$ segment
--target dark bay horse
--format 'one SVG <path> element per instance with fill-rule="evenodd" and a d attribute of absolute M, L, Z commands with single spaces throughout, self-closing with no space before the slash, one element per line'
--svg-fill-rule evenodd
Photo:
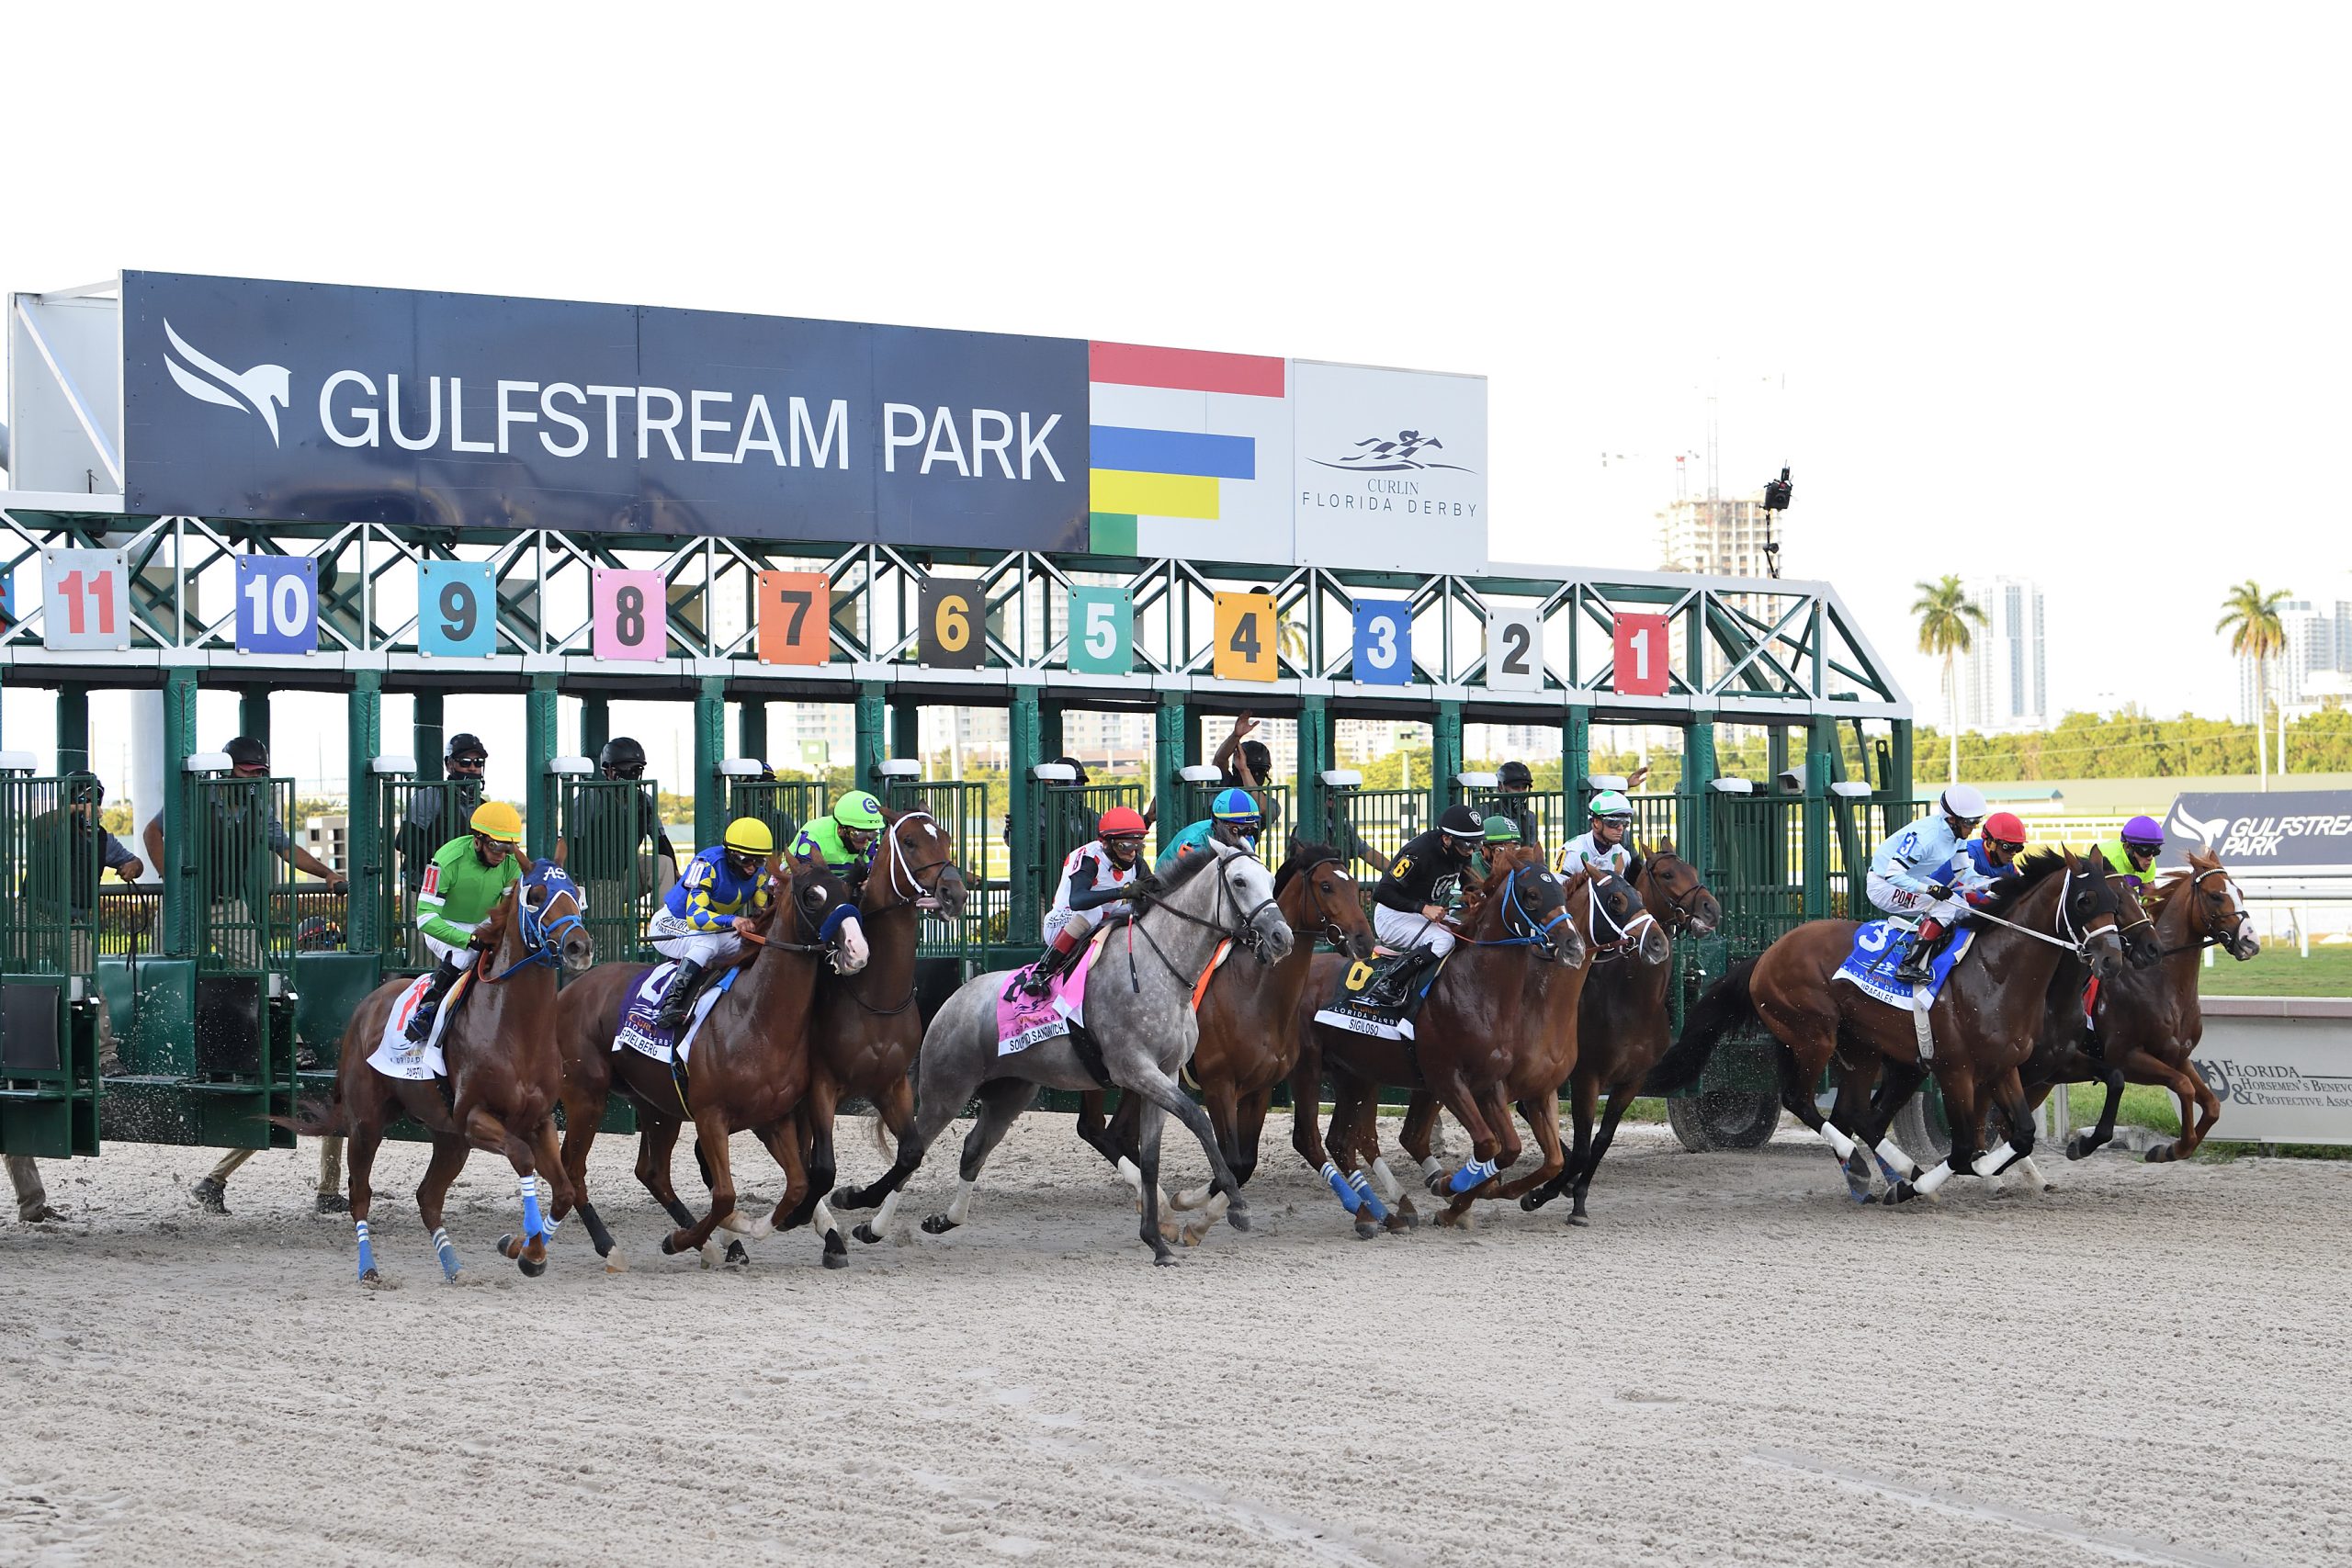
<path fill-rule="evenodd" d="M 1329 942 L 1351 961 L 1370 958 L 1374 940 L 1355 881 L 1337 850 L 1329 844 L 1295 842 L 1273 882 L 1277 907 L 1298 940 L 1288 954 L 1270 965 L 1223 964 L 1207 979 L 1197 1010 L 1199 1035 L 1190 1070 L 1238 1184 L 1247 1184 L 1258 1162 L 1261 1134 L 1275 1087 L 1288 1078 L 1298 1054 L 1299 1003 L 1315 953 L 1315 938 Z M 1136 1133 L 1143 1103 L 1139 1096 L 1123 1095 L 1117 1112 L 1103 1123 L 1104 1090 L 1084 1094 L 1078 1130 L 1081 1137 L 1140 1185 Z M 1185 1228 L 1184 1240 L 1195 1244 L 1220 1215 L 1221 1200 L 1205 1188 L 1174 1197 L 1171 1208 L 1202 1211 L 1203 1224 Z"/>
<path fill-rule="evenodd" d="M 1917 1179 L 1898 1179 L 1885 1196 L 1890 1203 L 1933 1192 L 1957 1169 L 1992 1178 L 2015 1158 L 2031 1155 L 2033 1133 L 2019 1071 L 2033 1047 L 2054 971 L 2065 954 L 2081 953 L 2102 980 L 2112 977 L 2123 964 L 2118 896 L 2100 855 L 2080 862 L 2069 852 L 2041 852 L 2019 862 L 2019 875 L 2001 881 L 1970 920 L 1978 928 L 1973 947 L 1949 977 L 1928 1016 L 1932 1032 L 1932 1072 L 1942 1093 L 1954 1136 L 1951 1157 Z M 1697 1081 L 1718 1042 L 1739 1023 L 1758 1020 L 1779 1040 L 1781 1105 L 1827 1143 L 1853 1188 L 1852 1156 L 1863 1147 L 1901 1167 L 1910 1159 L 1885 1138 L 1885 1121 L 1874 1111 L 1863 1128 L 1839 1124 L 1851 1115 L 1843 1100 L 1826 1119 L 1814 1101 L 1814 1085 L 1840 1048 L 1883 1058 L 1900 1095 L 1883 1098 L 1894 1107 L 1915 1088 L 1922 1064 L 1913 1015 L 1832 977 L 1852 950 L 1858 921 L 1832 919 L 1805 922 L 1777 940 L 1760 957 L 1736 964 L 1689 1011 L 1682 1034 L 1644 1085 L 1646 1094 L 1670 1093 Z M 1987 1096 L 2001 1108 L 2012 1140 L 1976 1157 Z M 1867 1200 L 1867 1177 L 1855 1197 Z"/>
<path fill-rule="evenodd" d="M 1554 1092 L 1574 1066 L 1575 1019 L 1590 947 L 1572 912 L 1571 897 L 1589 897 L 1589 878 L 1581 871 L 1566 881 L 1542 866 L 1538 852 L 1513 846 L 1500 849 L 1475 906 L 1462 911 L 1463 936 L 1421 1004 L 1414 1040 L 1389 1041 L 1316 1021 L 1313 1015 L 1336 994 L 1349 961 L 1333 954 L 1316 958 L 1300 1005 L 1301 1050 L 1293 1072 L 1295 1148 L 1327 1180 L 1376 1156 L 1377 1146 L 1364 1136 L 1382 1083 L 1428 1089 L 1473 1139 L 1472 1159 L 1445 1184 L 1454 1196 L 1445 1218 L 1457 1222 L 1476 1197 L 1494 1196 L 1498 1171 L 1515 1161 L 1520 1146 L 1510 1111 L 1529 1076 L 1546 1077 Z M 1333 1087 L 1332 1149 L 1317 1129 L 1321 1077 L 1328 1070 Z M 1545 1178 L 1560 1168 L 1556 1115 L 1549 1124 Z"/>
<path fill-rule="evenodd" d="M 1570 923 L 1585 938 L 1587 950 L 1570 1016 L 1581 1021 L 1592 982 L 1624 966 L 1662 976 L 1669 971 L 1670 946 L 1663 922 L 1649 914 L 1640 895 L 1627 880 L 1607 870 L 1580 872 L 1565 883 Z M 1535 1191 L 1560 1183 L 1570 1168 L 1559 1146 L 1559 1093 L 1582 1070 L 1582 1024 L 1571 1025 L 1565 1050 L 1521 1052 L 1504 1091 L 1534 1136 L 1543 1159 L 1536 1169 L 1472 1197 L 1518 1198 L 1524 1208 Z M 1430 1192 L 1442 1193 L 1449 1182 L 1433 1151 L 1438 1100 L 1426 1088 L 1412 1096 L 1399 1133 L 1399 1145 L 1419 1165 Z M 1376 1109 L 1367 1097 L 1356 1102 L 1351 1134 L 1340 1138 L 1361 1164 L 1369 1159 L 1379 1171 Z M 1458 1198 L 1440 1220 L 1456 1224 L 1469 1206 L 1469 1199 Z M 1506 1168 L 1515 1162 L 1521 1146 L 1513 1139 L 1498 1164 Z M 1531 851 L 1504 851 L 1501 855 L 1534 856 Z M 1335 1107 L 1334 1127 L 1343 1124 Z"/>
<path fill-rule="evenodd" d="M 617 1269 L 611 1236 L 586 1195 L 586 1165 L 608 1098 L 616 1089 L 631 1100 L 641 1125 L 637 1176 L 678 1225 L 661 1243 L 664 1254 L 701 1249 L 706 1266 L 716 1260 L 712 1232 L 721 1224 L 756 1239 L 780 1227 L 796 1211 L 813 1206 L 797 1114 L 809 1086 L 808 1027 L 820 959 L 850 972 L 864 964 L 865 948 L 848 886 L 821 866 L 783 876 L 779 860 L 770 861 L 779 896 L 754 918 L 734 986 L 713 1005 L 693 1043 L 683 1095 L 669 1066 L 631 1048 L 613 1049 L 627 996 L 652 965 L 636 963 L 603 964 L 563 991 L 557 1025 L 566 1121 L 562 1156 L 592 1239 L 610 1269 Z M 786 1190 L 772 1215 L 749 1224 L 739 1218 L 727 1143 L 733 1132 L 753 1130 L 786 1174 Z M 682 1126 L 691 1120 L 710 1187 L 710 1209 L 698 1220 L 680 1201 L 671 1179 L 671 1159 Z M 847 1249 L 836 1231 L 824 1238 L 824 1262 L 830 1269 L 845 1265 Z"/>
<path fill-rule="evenodd" d="M 935 910 L 951 919 L 960 914 L 967 897 L 966 884 L 952 857 L 952 842 L 928 812 L 886 810 L 882 842 L 858 898 L 858 911 L 870 954 L 865 967 L 852 976 L 825 977 L 818 987 L 810 1030 L 812 1073 L 804 1113 L 811 1142 L 808 1161 L 813 1199 L 821 1206 L 836 1174 L 833 1133 L 836 1111 L 844 1095 L 863 1096 L 876 1108 L 877 1141 L 884 1127 L 894 1140 L 904 1136 L 914 1120 L 914 1094 L 910 1070 L 922 1043 L 924 1024 L 916 1004 L 916 960 L 920 915 Z M 863 1243 L 879 1242 L 898 1198 L 894 1192 L 880 1212 L 852 1233 Z M 836 1229 L 829 1210 L 816 1209 L 817 1224 L 828 1235 Z"/>
<path fill-rule="evenodd" d="M 392 1008 L 412 985 L 406 977 L 387 981 L 364 998 L 345 1026 L 333 1100 L 311 1109 L 295 1130 L 314 1135 L 340 1132 L 349 1139 L 349 1199 L 358 1243 L 358 1279 L 378 1281 L 369 1226 L 372 1166 L 386 1130 L 401 1113 L 409 1116 L 431 1134 L 433 1153 L 415 1196 L 447 1281 L 459 1279 L 458 1257 L 443 1224 L 447 1194 L 475 1146 L 504 1155 L 517 1173 L 526 1219 L 522 1234 L 501 1238 L 500 1248 L 528 1278 L 545 1274 L 548 1239 L 571 1206 L 576 1190 L 559 1156 L 553 1113 L 560 1093 L 561 1065 L 554 1044 L 558 967 L 577 974 L 592 961 L 593 943 L 582 922 L 580 892 L 560 867 L 543 859 L 503 896 L 484 924 L 466 997 L 447 1020 L 440 1043 L 448 1077 L 430 1081 L 394 1078 L 368 1065 Z M 552 1190 L 552 1213 L 542 1221 L 537 1182 L 544 1173 Z"/>

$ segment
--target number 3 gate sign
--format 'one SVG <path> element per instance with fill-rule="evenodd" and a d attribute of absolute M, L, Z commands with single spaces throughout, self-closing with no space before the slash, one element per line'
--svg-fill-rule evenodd
<path fill-rule="evenodd" d="M 592 592 L 592 655 L 598 660 L 658 660 L 665 656 L 667 646 L 667 593 L 664 575 L 657 570 L 633 570 L 599 568 L 594 572 Z"/>
<path fill-rule="evenodd" d="M 921 594 L 921 662 L 933 667 L 978 669 L 985 661 L 985 615 L 978 588 L 968 580 L 926 579 Z"/>
<path fill-rule="evenodd" d="M 1352 670 L 1354 681 L 1363 683 L 1409 684 L 1412 671 L 1411 606 L 1409 600 L 1358 600 L 1353 603 Z"/>
<path fill-rule="evenodd" d="M 1132 591 L 1125 588 L 1072 586 L 1069 592 L 1067 667 L 1073 673 L 1125 675 L 1131 672 L 1134 661 Z"/>
<path fill-rule="evenodd" d="M 1272 593 L 1219 592 L 1215 594 L 1212 674 L 1218 679 L 1272 682 L 1277 678 L 1277 627 L 1274 601 Z"/>
<path fill-rule="evenodd" d="M 1613 620 L 1613 691 L 1624 695 L 1664 696 L 1668 689 L 1668 618 L 1660 614 L 1619 614 Z"/>
<path fill-rule="evenodd" d="M 84 548 L 44 550 L 42 560 L 43 637 L 46 648 L 62 650 L 128 649 L 130 638 L 125 557 L 122 551 Z"/>
<path fill-rule="evenodd" d="M 492 656 L 496 649 L 494 570 L 489 562 L 428 561 L 420 564 L 417 649 L 423 656 L 474 658 Z"/>

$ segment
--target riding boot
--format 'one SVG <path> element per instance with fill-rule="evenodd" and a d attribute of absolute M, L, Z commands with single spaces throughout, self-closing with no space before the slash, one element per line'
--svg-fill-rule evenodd
<path fill-rule="evenodd" d="M 442 957 L 404 1032 L 405 1037 L 411 1043 L 422 1043 L 428 1038 L 441 1003 L 463 970 L 462 964 L 447 957 Z"/>
<path fill-rule="evenodd" d="M 1020 982 L 1021 991 L 1032 998 L 1042 998 L 1047 994 L 1052 979 L 1069 966 L 1083 940 L 1083 933 L 1075 932 L 1071 925 L 1065 924 L 1056 934 L 1050 946 Z"/>
<path fill-rule="evenodd" d="M 683 960 L 679 970 L 668 987 L 655 1019 L 656 1027 L 673 1035 L 679 1032 L 684 1024 L 705 969 L 704 965 L 692 960 Z"/>
<path fill-rule="evenodd" d="M 1923 920 L 1908 953 L 1894 977 L 1898 981 L 1913 984 L 1926 984 L 1931 979 L 1930 963 L 1940 950 L 1947 933 L 1940 922 L 1931 917 Z"/>

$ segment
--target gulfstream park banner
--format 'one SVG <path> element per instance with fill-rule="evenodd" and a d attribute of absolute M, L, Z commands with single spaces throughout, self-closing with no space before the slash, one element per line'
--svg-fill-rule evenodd
<path fill-rule="evenodd" d="M 1063 550 L 1461 571 L 1487 565 L 1485 378 L 1097 342 L 615 305 L 131 272 L 122 275 L 123 461 L 127 511 L 263 520 L 346 522 Z"/>
<path fill-rule="evenodd" d="M 2185 866 L 2190 850 L 2216 854 L 2234 872 L 2352 879 L 2352 791 L 2283 791 L 2266 793 L 2181 793 L 2165 818 L 2165 843 L 2158 863 L 2163 869 Z"/>

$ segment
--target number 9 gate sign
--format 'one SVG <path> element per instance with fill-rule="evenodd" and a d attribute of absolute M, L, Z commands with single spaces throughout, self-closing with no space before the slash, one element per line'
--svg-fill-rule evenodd
<path fill-rule="evenodd" d="M 420 565 L 417 644 L 420 654 L 435 657 L 489 657 L 496 651 L 495 588 L 493 570 L 489 562 L 431 561 Z"/>
<path fill-rule="evenodd" d="M 237 557 L 236 585 L 235 647 L 240 653 L 309 654 L 317 651 L 317 568 L 315 558 L 246 555 Z"/>
<path fill-rule="evenodd" d="M 663 574 L 656 570 L 634 570 L 596 568 L 592 589 L 592 656 L 601 660 L 659 660 L 667 651 L 667 590 Z"/>

